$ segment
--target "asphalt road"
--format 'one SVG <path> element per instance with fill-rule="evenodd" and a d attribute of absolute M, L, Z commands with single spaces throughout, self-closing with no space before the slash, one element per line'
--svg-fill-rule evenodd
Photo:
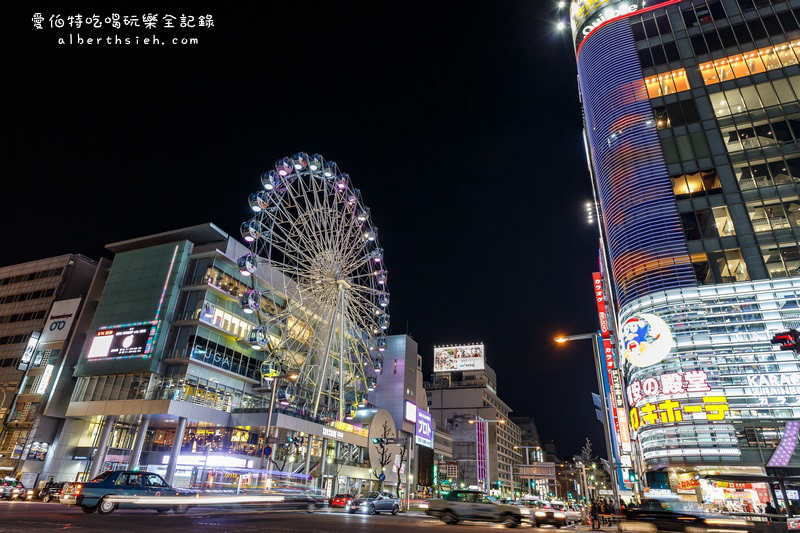
<path fill-rule="evenodd" d="M 506 528 L 496 524 L 473 522 L 448 526 L 437 520 L 419 513 L 402 513 L 396 516 L 388 515 L 352 515 L 338 511 L 322 510 L 312 513 L 297 511 L 274 511 L 242 508 L 238 509 L 194 508 L 184 515 L 176 515 L 171 512 L 160 515 L 151 510 L 132 510 L 120 509 L 109 515 L 85 514 L 78 508 L 68 508 L 57 503 L 13 502 L 0 502 L 0 531 L 14 533 L 52 532 L 58 530 L 81 531 L 98 531 L 118 533 L 131 532 L 141 533 L 190 531 L 219 532 L 278 531 L 282 532 L 357 533 L 377 532 L 384 533 L 408 533 L 414 530 L 439 531 L 449 533 L 495 531 Z M 530 524 L 524 524 L 520 530 L 531 530 Z"/>

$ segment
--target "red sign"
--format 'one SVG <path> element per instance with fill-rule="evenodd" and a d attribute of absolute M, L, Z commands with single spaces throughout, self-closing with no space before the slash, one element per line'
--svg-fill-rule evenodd
<path fill-rule="evenodd" d="M 593 274 L 593 280 L 595 296 L 598 309 L 599 320 L 601 335 L 604 340 L 610 338 L 610 334 L 608 324 L 608 316 L 606 310 L 603 285 L 602 276 L 598 271 Z"/>

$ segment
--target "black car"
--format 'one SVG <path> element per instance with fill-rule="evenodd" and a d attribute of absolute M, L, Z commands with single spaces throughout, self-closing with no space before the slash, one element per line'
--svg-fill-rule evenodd
<path fill-rule="evenodd" d="M 742 520 L 723 515 L 709 513 L 703 510 L 697 503 L 670 499 L 644 499 L 639 507 L 630 507 L 625 510 L 625 520 L 621 521 L 618 527 L 619 531 L 654 532 L 673 531 L 697 533 L 709 531 L 753 531 L 754 523 L 746 520 Z"/>
<path fill-rule="evenodd" d="M 66 482 L 47 482 L 38 492 L 37 497 L 45 503 L 52 501 L 58 502 L 62 490 Z"/>

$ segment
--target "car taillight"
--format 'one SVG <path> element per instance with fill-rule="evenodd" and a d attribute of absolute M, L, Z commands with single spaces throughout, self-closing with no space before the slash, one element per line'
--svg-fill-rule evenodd
<path fill-rule="evenodd" d="M 80 494 L 82 487 L 82 485 L 81 484 L 77 484 L 75 487 L 75 494 Z"/>

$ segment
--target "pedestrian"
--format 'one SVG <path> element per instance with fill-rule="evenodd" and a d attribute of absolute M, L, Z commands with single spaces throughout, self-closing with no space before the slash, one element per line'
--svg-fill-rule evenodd
<path fill-rule="evenodd" d="M 591 524 L 592 530 L 597 530 L 600 526 L 600 506 L 596 499 L 592 501 L 590 515 L 591 513 Z"/>
<path fill-rule="evenodd" d="M 772 504 L 773 503 L 769 502 L 765 505 L 764 509 L 764 513 L 767 514 L 777 514 L 777 510 L 776 509 Z"/>

